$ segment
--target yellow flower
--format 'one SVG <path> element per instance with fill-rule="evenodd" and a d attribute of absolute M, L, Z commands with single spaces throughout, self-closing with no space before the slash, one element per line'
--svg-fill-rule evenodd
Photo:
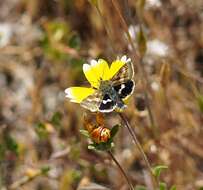
<path fill-rule="evenodd" d="M 133 74 L 133 70 L 130 58 L 124 56 L 112 62 L 110 68 L 108 64 L 104 59 L 99 59 L 98 61 L 94 60 L 91 61 L 90 64 L 83 64 L 83 71 L 87 79 L 91 85 L 89 88 L 85 87 L 70 87 L 65 90 L 66 96 L 71 102 L 80 103 L 84 107 L 91 111 L 95 111 L 108 112 L 113 111 L 118 103 L 122 104 L 122 97 L 119 103 L 119 94 L 125 89 L 125 85 L 128 80 L 132 81 Z M 102 111 L 98 108 L 102 102 L 108 108 Z M 131 82 L 131 90 L 126 96 L 131 94 L 133 90 L 134 84 L 135 83 Z M 114 90 L 114 86 L 118 86 Z M 127 66 L 124 68 L 125 64 Z"/>

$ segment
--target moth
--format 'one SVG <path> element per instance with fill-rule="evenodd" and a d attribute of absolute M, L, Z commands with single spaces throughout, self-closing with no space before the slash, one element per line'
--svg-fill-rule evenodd
<path fill-rule="evenodd" d="M 98 60 L 99 61 L 93 60 L 90 65 L 86 64 L 83 65 L 83 70 L 86 77 L 91 84 L 91 88 L 77 87 L 72 87 L 65 90 L 66 97 L 70 98 L 72 102 L 80 103 L 81 106 L 93 112 L 99 111 L 100 112 L 111 112 L 115 110 L 122 111 L 126 106 L 125 102 L 129 97 L 133 93 L 135 84 L 133 79 L 134 73 L 133 69 L 133 65 L 130 58 L 124 56 L 120 59 L 118 59 L 113 62 L 110 67 L 108 65 L 106 61 L 102 59 Z"/>

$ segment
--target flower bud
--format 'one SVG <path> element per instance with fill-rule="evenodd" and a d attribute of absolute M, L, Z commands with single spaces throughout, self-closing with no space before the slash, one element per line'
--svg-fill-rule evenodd
<path fill-rule="evenodd" d="M 91 137 L 93 141 L 97 143 L 106 142 L 109 140 L 111 136 L 110 131 L 108 128 L 103 127 L 99 126 L 99 127 L 94 129 L 91 133 Z"/>

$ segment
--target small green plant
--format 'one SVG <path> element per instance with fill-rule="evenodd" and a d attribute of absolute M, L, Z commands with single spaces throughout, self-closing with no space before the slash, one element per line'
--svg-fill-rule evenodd
<path fill-rule="evenodd" d="M 17 157 L 19 154 L 19 146 L 15 138 L 14 139 L 11 135 L 7 134 L 2 138 L 2 140 L 0 146 L 0 161 L 4 160 L 6 156 L 6 154 L 8 151 L 14 153 Z"/>
<path fill-rule="evenodd" d="M 65 22 L 61 21 L 51 21 L 53 22 L 48 22 L 44 24 L 44 34 L 40 44 L 46 55 L 50 58 L 56 60 L 68 60 L 73 57 L 77 57 L 77 51 L 80 49 L 81 45 L 81 41 L 79 35 L 71 30 L 69 25 Z"/>
<path fill-rule="evenodd" d="M 168 169 L 168 166 L 162 165 L 158 165 L 153 168 L 153 173 L 157 180 L 159 184 L 159 190 L 176 190 L 176 188 L 177 187 L 173 186 L 169 188 L 168 187 L 166 183 L 161 181 L 160 180 L 160 176 L 163 171 Z"/>
<path fill-rule="evenodd" d="M 114 147 L 114 145 L 113 140 L 118 131 L 119 131 L 120 125 L 117 125 L 113 126 L 111 130 L 105 127 L 103 114 L 99 113 L 97 113 L 96 116 L 96 122 L 95 124 L 90 121 L 85 114 L 84 120 L 84 124 L 85 130 L 80 130 L 81 134 L 85 136 L 87 138 L 91 140 L 91 142 L 88 146 L 88 149 L 98 151 L 104 151 L 108 153 L 111 158 L 115 163 L 118 167 L 125 178 L 129 186 L 129 189 L 134 190 L 134 188 L 129 178 L 122 167 L 114 156 L 112 152 L 112 150 Z"/>
<path fill-rule="evenodd" d="M 23 176 L 19 179 L 14 182 L 10 185 L 10 189 L 17 189 L 24 185 L 25 184 L 32 181 L 36 178 L 40 176 L 47 176 L 49 171 L 51 170 L 50 166 L 45 165 L 40 168 L 36 169 L 32 168 L 27 168 L 25 172 L 24 176 Z"/>
<path fill-rule="evenodd" d="M 97 113 L 96 118 L 96 122 L 95 124 L 90 121 L 85 115 L 84 120 L 84 124 L 85 130 L 80 130 L 80 133 L 91 140 L 93 142 L 88 145 L 88 149 L 93 150 L 103 151 L 107 151 L 111 150 L 114 146 L 113 140 L 119 129 L 120 125 L 116 125 L 111 129 L 106 128 L 104 122 L 104 118 L 102 114 L 101 113 Z"/>
<path fill-rule="evenodd" d="M 158 185 L 156 189 L 157 190 L 176 190 L 176 187 L 174 185 L 169 188 L 165 182 L 161 181 L 160 180 L 160 176 L 163 171 L 168 169 L 168 167 L 164 165 L 158 165 L 154 167 L 152 171 L 153 171 L 153 175 L 154 175 L 158 183 Z M 136 186 L 135 190 L 147 190 L 147 187 L 143 186 L 138 186 L 140 185 Z"/>

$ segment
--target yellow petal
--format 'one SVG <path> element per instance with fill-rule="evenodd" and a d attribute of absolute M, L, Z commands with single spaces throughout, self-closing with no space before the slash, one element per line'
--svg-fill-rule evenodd
<path fill-rule="evenodd" d="M 96 87 L 94 88 L 99 88 L 100 81 L 103 80 L 107 80 L 109 77 L 109 67 L 106 61 L 102 59 L 97 60 L 99 61 L 93 60 L 92 60 L 90 65 L 88 64 L 84 64 L 83 67 L 83 71 L 88 81 L 90 82 L 91 86 Z"/>
<path fill-rule="evenodd" d="M 79 87 L 69 87 L 71 88 L 67 88 L 65 91 L 67 99 L 68 98 L 70 98 L 71 103 L 72 102 L 79 103 L 87 97 L 95 92 L 95 90 L 91 88 Z"/>
<path fill-rule="evenodd" d="M 120 60 L 115 60 L 117 61 L 113 61 L 110 68 L 110 73 L 109 71 L 110 75 L 109 73 L 109 79 L 110 79 L 119 71 L 121 67 L 123 67 L 124 64 L 125 66 L 125 62 L 124 62 Z"/>
<path fill-rule="evenodd" d="M 96 71 L 97 70 L 99 78 L 103 80 L 108 80 L 109 78 L 109 68 L 108 64 L 105 60 L 101 59 L 100 60 L 99 58 L 98 63 L 95 67 Z"/>
<path fill-rule="evenodd" d="M 121 67 L 132 60 L 129 58 L 128 59 L 126 55 L 123 56 L 121 58 L 116 60 L 112 62 L 111 67 L 110 65 L 109 78 L 107 79 L 110 79 L 119 71 Z"/>

